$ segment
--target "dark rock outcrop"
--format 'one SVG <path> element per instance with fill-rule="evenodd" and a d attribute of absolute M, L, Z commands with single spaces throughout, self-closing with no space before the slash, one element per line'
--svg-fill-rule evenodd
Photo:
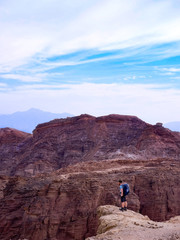
<path fill-rule="evenodd" d="M 47 123 L 38 125 L 34 131 L 33 136 L 23 139 L 17 144 L 0 145 L 1 154 L 0 159 L 0 174 L 5 174 L 4 170 L 7 169 L 6 174 L 13 176 L 14 175 L 28 176 L 35 175 L 39 173 L 51 172 L 66 166 L 80 162 L 95 161 L 100 161 L 106 159 L 146 159 L 165 158 L 180 159 L 180 135 L 158 125 L 152 126 L 133 116 L 111 115 L 97 118 L 86 114 L 80 116 L 64 119 L 57 119 Z"/>

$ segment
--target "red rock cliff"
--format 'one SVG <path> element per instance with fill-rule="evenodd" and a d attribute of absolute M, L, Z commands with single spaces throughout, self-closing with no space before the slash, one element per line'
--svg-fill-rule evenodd
<path fill-rule="evenodd" d="M 0 200 L 0 239 L 6 240 L 13 239 L 17 240 L 22 239 L 37 240 L 41 239 L 74 240 L 82 240 L 86 237 L 94 235 L 98 225 L 96 211 L 98 206 L 108 204 L 117 205 L 118 196 L 119 192 L 118 183 L 119 178 L 123 179 L 129 183 L 131 192 L 128 197 L 129 209 L 139 211 L 154 220 L 165 220 L 176 215 L 180 215 L 180 182 L 179 178 L 180 170 L 180 166 L 178 161 L 166 160 L 161 159 L 153 161 L 133 161 L 128 160 L 124 161 L 120 160 L 83 163 L 60 170 L 53 173 L 31 178 L 16 177 L 6 178 L 0 178 L 3 190 L 3 196 Z"/>
<path fill-rule="evenodd" d="M 158 125 L 152 126 L 133 116 L 111 115 L 98 118 L 84 114 L 76 117 L 64 119 L 57 119 L 37 126 L 33 133 L 33 137 L 25 140 L 18 144 L 15 150 L 9 144 L 8 149 L 8 157 L 4 151 L 3 156 L 0 160 L 7 159 L 6 164 L 6 168 L 8 168 L 8 175 L 35 175 L 44 172 L 50 172 L 75 163 L 93 160 L 116 159 L 152 159 L 161 157 L 165 158 L 180 159 L 180 137 L 178 133 L 173 132 Z M 11 159 L 14 159 L 14 165 L 11 164 Z"/>

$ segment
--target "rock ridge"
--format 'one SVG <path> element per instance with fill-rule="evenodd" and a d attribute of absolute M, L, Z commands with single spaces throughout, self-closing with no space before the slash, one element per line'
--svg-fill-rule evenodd
<path fill-rule="evenodd" d="M 93 120 L 96 122 L 121 122 L 125 121 L 140 122 L 144 122 L 135 116 L 125 115 L 112 114 L 105 116 L 95 117 L 91 115 L 86 114 L 82 114 L 79 116 L 72 117 L 68 117 L 65 119 L 56 119 L 49 122 L 37 125 L 37 126 L 33 132 L 35 134 L 40 131 L 47 128 L 56 127 L 61 126 L 68 125 L 79 122 L 84 121 L 89 121 Z"/>
<path fill-rule="evenodd" d="M 5 138 L 1 137 L 0 141 L 7 141 L 8 145 L 4 145 L 0 144 L 0 174 L 28 176 L 34 176 L 40 173 L 47 173 L 79 162 L 98 161 L 116 159 L 148 160 L 153 159 L 163 158 L 180 160 L 180 135 L 165 128 L 160 125 L 151 125 L 134 116 L 119 115 L 113 114 L 106 116 L 98 117 L 85 114 L 79 116 L 62 119 L 56 119 L 47 123 L 41 124 L 37 126 L 32 135 L 27 135 L 21 132 L 21 137 L 18 138 L 18 141 L 7 139 L 13 139 L 13 131 L 10 138 L 8 134 Z"/>
<path fill-rule="evenodd" d="M 0 146 L 4 144 L 14 144 L 19 143 L 23 141 L 32 135 L 28 133 L 27 133 L 11 128 L 5 127 L 7 128 L 0 128 Z"/>

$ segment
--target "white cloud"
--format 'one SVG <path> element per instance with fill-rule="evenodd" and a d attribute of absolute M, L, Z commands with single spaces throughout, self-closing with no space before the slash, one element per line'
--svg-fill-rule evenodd
<path fill-rule="evenodd" d="M 49 78 L 51 79 L 52 75 L 54 77 L 59 77 L 63 75 L 63 73 L 57 72 L 59 73 L 36 73 L 37 69 L 35 70 L 28 70 L 28 71 L 25 76 L 25 73 L 24 75 L 20 74 L 0 74 L 0 77 L 5 80 L 6 79 L 17 80 L 15 81 L 26 83 L 37 83 L 37 82 L 41 83 L 45 81 L 45 80 Z M 21 87 L 26 88 L 26 84 L 24 87 L 24 85 Z M 42 69 L 38 69 L 41 71 L 42 72 Z M 38 86 L 37 84 L 33 86 Z M 44 87 L 42 83 L 42 88 Z"/>
<path fill-rule="evenodd" d="M 160 71 L 160 74 L 166 76 L 174 76 L 178 74 L 179 72 L 180 74 L 180 68 L 173 67 L 163 68 L 159 67 L 155 67 L 156 70 Z M 176 79 L 176 77 L 171 77 L 171 79 Z"/>
<path fill-rule="evenodd" d="M 85 83 L 83 84 L 66 84 L 48 87 L 50 86 L 44 84 L 44 89 L 42 89 L 42 85 L 38 85 L 35 87 L 30 85 L 25 88 L 21 87 L 16 89 L 18 91 L 8 91 L 10 92 L 0 94 L 0 103 L 7 103 L 0 106 L 0 112 L 5 113 L 14 112 L 18 110 L 26 110 L 32 107 L 35 107 L 44 110 L 54 112 L 68 112 L 77 115 L 84 113 L 88 113 L 96 116 L 114 113 L 120 114 L 135 115 L 144 120 L 151 123 L 172 121 L 180 119 L 180 113 L 176 110 L 180 103 L 180 90 L 173 89 L 168 85 L 159 85 L 151 84 L 147 85 L 139 84 L 101 84 Z"/>
<path fill-rule="evenodd" d="M 130 80 L 134 80 L 137 79 L 137 76 L 129 76 L 122 78 L 126 81 Z M 139 77 L 138 75 L 138 78 L 142 78 L 142 76 Z M 144 78 L 144 77 L 143 76 L 143 78 Z"/>
<path fill-rule="evenodd" d="M 4 74 L 0 75 L 2 78 L 7 79 L 12 79 L 17 80 L 23 82 L 42 82 L 42 80 L 46 74 L 37 74 L 34 76 L 21 75 L 17 74 Z"/>
<path fill-rule="evenodd" d="M 174 73 L 179 72 L 180 72 L 180 68 L 174 68 L 170 67 L 172 68 L 163 68 L 163 70 Z"/>
<path fill-rule="evenodd" d="M 8 89 L 8 85 L 5 83 L 0 83 L 0 91 L 7 91 Z"/>
<path fill-rule="evenodd" d="M 7 87 L 7 84 L 5 83 L 0 83 L 0 87 Z"/>
<path fill-rule="evenodd" d="M 29 0 L 25 1 L 19 0 L 16 1 L 10 0 L 1 2 L 1 9 L 0 26 L 1 30 L 0 45 L 1 56 L 0 63 L 0 70 L 5 71 L 11 68 L 16 67 L 28 62 L 37 55 L 43 57 L 63 54 L 78 50 L 94 48 L 99 49 L 121 49 L 127 47 L 131 47 L 142 46 L 151 44 L 164 43 L 180 40 L 180 18 L 179 14 L 180 8 L 179 0 L 174 0 L 170 1 L 164 0 L 157 1 L 149 0 L 133 0 L 129 2 L 114 0 L 98 0 L 100 1 L 90 0 L 85 1 L 75 0 L 62 1 L 52 0 L 41 1 Z"/>

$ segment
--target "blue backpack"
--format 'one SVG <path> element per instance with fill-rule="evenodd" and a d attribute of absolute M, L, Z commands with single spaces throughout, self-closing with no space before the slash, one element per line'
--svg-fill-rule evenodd
<path fill-rule="evenodd" d="M 129 194 L 130 190 L 129 186 L 126 182 L 124 185 L 123 183 L 123 192 L 125 196 Z"/>

